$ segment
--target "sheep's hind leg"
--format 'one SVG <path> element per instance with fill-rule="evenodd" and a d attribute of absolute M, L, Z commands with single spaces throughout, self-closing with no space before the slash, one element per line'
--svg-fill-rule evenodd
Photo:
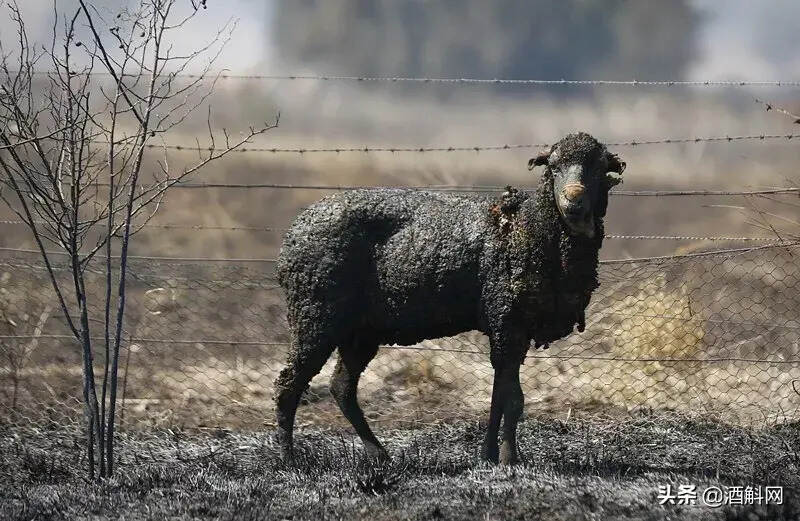
<path fill-rule="evenodd" d="M 343 414 L 351 424 L 362 441 L 368 456 L 372 459 L 379 460 L 388 460 L 388 454 L 368 425 L 357 399 L 357 387 L 362 372 L 377 353 L 378 345 L 355 342 L 349 346 L 339 346 L 339 359 L 332 378 L 330 386 L 331 392 Z"/>
<path fill-rule="evenodd" d="M 305 343 L 294 341 L 287 365 L 280 373 L 275 384 L 275 394 L 277 421 L 277 439 L 280 449 L 282 458 L 286 461 L 293 461 L 293 430 L 296 413 L 302 394 L 307 388 L 312 378 L 318 374 L 333 351 L 334 347 L 319 343 Z"/>

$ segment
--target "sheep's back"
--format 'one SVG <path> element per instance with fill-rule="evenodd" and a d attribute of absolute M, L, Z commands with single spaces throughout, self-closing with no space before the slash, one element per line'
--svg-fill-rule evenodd
<path fill-rule="evenodd" d="M 474 328 L 480 293 L 480 258 L 485 245 L 492 235 L 487 217 L 490 202 L 485 198 L 408 190 L 387 189 L 344 192 L 321 200 L 300 214 L 285 238 L 278 264 L 279 279 L 287 294 L 291 315 L 293 307 L 323 308 L 327 319 L 359 321 L 352 326 L 371 329 L 384 342 L 408 342 L 432 336 L 444 336 L 446 329 Z"/>

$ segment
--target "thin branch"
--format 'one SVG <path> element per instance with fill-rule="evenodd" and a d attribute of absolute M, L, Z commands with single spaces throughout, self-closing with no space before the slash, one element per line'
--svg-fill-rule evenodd
<path fill-rule="evenodd" d="M 754 98 L 755 102 L 764 106 L 767 112 L 775 110 L 775 112 L 780 113 L 792 119 L 794 124 L 800 124 L 800 116 L 792 113 L 787 110 L 776 105 L 772 103 L 762 100 L 758 98 Z"/>
<path fill-rule="evenodd" d="M 47 139 L 52 138 L 58 134 L 63 132 L 71 128 L 72 125 L 60 128 L 46 134 L 29 138 L 14 142 L 8 145 L 4 145 L 0 146 L 0 150 L 5 150 L 15 148 L 26 145 L 38 142 Z"/>
<path fill-rule="evenodd" d="M 79 0 L 80 5 L 84 13 L 99 50 L 102 55 L 106 70 L 118 85 L 123 85 L 120 78 L 116 72 L 115 68 L 110 59 L 102 42 L 102 40 L 95 26 L 93 18 L 88 9 L 84 0 Z M 124 88 L 121 93 L 126 101 L 134 116 L 138 121 L 140 125 L 144 124 L 143 118 L 136 109 L 134 104 L 129 97 L 127 92 Z"/>

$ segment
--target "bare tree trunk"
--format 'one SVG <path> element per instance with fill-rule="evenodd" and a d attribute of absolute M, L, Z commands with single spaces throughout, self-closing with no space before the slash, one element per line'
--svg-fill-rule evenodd
<path fill-rule="evenodd" d="M 111 385 L 111 400 L 109 408 L 108 425 L 108 445 L 107 450 L 109 465 L 113 470 L 113 450 L 114 426 L 116 403 L 119 352 L 126 301 L 126 280 L 129 240 L 137 177 L 138 172 L 135 172 L 131 183 L 125 219 L 125 228 L 120 255 L 120 267 L 119 284 L 117 298 L 118 306 L 116 318 L 116 325 L 113 349 L 113 365 L 111 373 L 112 380 Z M 143 154 L 144 146 L 139 153 Z M 141 161 L 141 155 L 137 161 Z"/>
<path fill-rule="evenodd" d="M 107 259 L 108 267 L 108 273 L 105 310 L 105 322 L 104 367 L 102 383 L 102 391 L 100 405 L 100 415 L 99 420 L 102 426 L 108 430 L 105 426 L 106 424 L 106 413 L 107 395 L 109 372 L 109 336 L 108 332 L 110 299 L 111 297 L 110 254 Z M 108 475 L 111 475 L 112 464 L 110 458 L 107 463 Z M 107 442 L 109 449 L 112 444 L 112 437 L 109 436 Z M 100 444 L 104 446 L 104 441 L 101 437 Z M 115 395 L 112 388 L 112 401 Z M 109 250 L 111 242 L 109 240 Z M 107 452 L 110 452 L 110 448 Z"/>
<path fill-rule="evenodd" d="M 106 450 L 107 456 L 108 476 L 113 475 L 114 462 L 113 458 L 114 440 L 114 431 L 117 385 L 118 361 L 118 344 L 115 343 L 114 348 L 111 388 L 111 401 L 107 418 L 105 413 L 106 391 L 108 386 L 109 366 L 109 358 L 111 350 L 110 329 L 110 316 L 112 293 L 112 240 L 106 242 L 106 288 L 104 311 L 105 368 L 103 382 L 103 406 L 102 421 L 106 422 L 107 438 L 107 445 Z M 112 113 L 109 135 L 109 150 L 108 159 L 109 181 L 109 209 L 107 223 L 107 234 L 112 237 L 114 230 L 115 159 L 115 141 L 117 117 L 116 116 L 120 93 L 120 84 L 117 84 Z"/>
<path fill-rule="evenodd" d="M 84 319 L 85 301 L 79 296 L 81 308 L 81 342 L 83 362 L 83 373 L 84 381 L 83 390 L 87 427 L 87 437 L 88 443 L 87 447 L 89 459 L 89 474 L 90 478 L 94 478 L 95 474 L 95 455 L 94 451 L 96 428 L 98 417 L 97 402 L 94 387 L 93 360 L 90 339 L 84 327 Z"/>
<path fill-rule="evenodd" d="M 95 378 L 93 366 L 94 362 L 89 331 L 88 311 L 86 307 L 85 295 L 81 295 L 80 299 L 81 317 L 81 340 L 84 363 L 84 398 L 87 414 L 87 425 L 89 430 L 90 470 L 90 476 L 94 478 L 94 439 L 96 435 L 98 444 L 101 443 L 103 427 L 100 423 L 98 401 L 95 384 Z M 100 477 L 105 476 L 105 467 L 103 459 L 104 450 L 100 450 Z"/>
<path fill-rule="evenodd" d="M 118 383 L 119 342 L 115 342 L 113 346 L 113 358 L 111 371 L 110 394 L 110 399 L 107 429 L 107 451 L 106 449 L 108 474 L 109 476 L 113 475 L 114 461 L 114 443 L 115 421 L 116 402 Z M 127 382 L 127 364 L 126 366 L 126 384 Z"/>
<path fill-rule="evenodd" d="M 117 387 L 117 377 L 119 352 L 126 301 L 126 280 L 129 242 L 130 238 L 139 176 L 143 161 L 146 142 L 150 133 L 150 119 L 152 114 L 153 106 L 147 105 L 144 114 L 140 119 L 141 143 L 137 143 L 139 148 L 131 173 L 131 178 L 123 223 L 124 229 L 120 254 L 119 283 L 117 296 L 118 308 L 116 318 L 116 325 L 113 349 L 113 359 L 111 399 L 108 422 L 109 430 L 108 434 L 109 438 L 108 450 L 109 460 L 113 460 L 113 448 L 114 424 Z M 152 100 L 155 92 L 164 26 L 161 26 L 154 38 L 154 45 L 152 71 L 148 88 L 147 99 Z M 81 5 L 85 11 L 85 5 L 81 0 Z"/>

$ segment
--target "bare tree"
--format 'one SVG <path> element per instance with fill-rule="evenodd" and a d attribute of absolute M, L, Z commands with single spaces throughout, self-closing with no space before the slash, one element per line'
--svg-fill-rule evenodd
<path fill-rule="evenodd" d="M 236 23 L 230 22 L 189 53 L 175 50 L 175 42 L 206 6 L 205 0 L 138 0 L 135 6 L 116 13 L 102 12 L 86 0 L 72 13 L 60 13 L 54 0 L 52 36 L 46 47 L 29 40 L 20 7 L 12 0 L 5 5 L 17 29 L 14 46 L 0 41 L 0 190 L 0 196 L 27 225 L 40 252 L 65 321 L 82 352 L 89 474 L 95 476 L 95 450 L 99 456 L 99 477 L 113 474 L 115 412 L 119 355 L 125 313 L 127 261 L 131 238 L 157 213 L 166 191 L 207 165 L 278 125 L 278 121 L 249 128 L 234 139 L 225 128 L 215 133 L 208 108 L 206 146 L 196 141 L 198 155 L 194 162 L 178 170 L 171 168 L 165 147 L 155 159 L 149 152 L 207 102 L 219 77 L 211 72 Z M 94 319 L 103 324 L 103 362 L 99 399 L 95 371 L 95 347 L 90 326 Z M 89 302 L 85 274 L 97 270 L 105 275 L 105 295 L 100 303 Z M 57 276 L 53 255 L 66 255 L 69 281 Z M 104 310 L 101 320 L 89 317 L 92 305 Z"/>

